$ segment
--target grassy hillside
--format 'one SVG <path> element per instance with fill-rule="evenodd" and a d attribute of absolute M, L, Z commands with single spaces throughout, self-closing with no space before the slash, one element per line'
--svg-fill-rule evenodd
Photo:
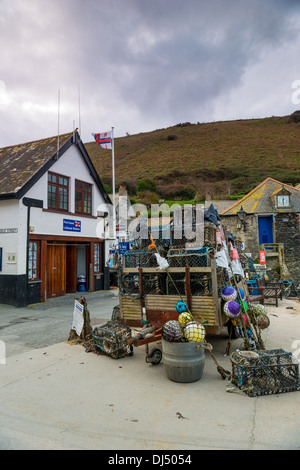
<path fill-rule="evenodd" d="M 245 194 L 267 177 L 272 177 L 286 183 L 300 184 L 300 123 L 290 121 L 289 116 L 260 119 L 191 124 L 186 123 L 171 127 L 115 139 L 115 165 L 116 185 L 123 184 L 134 194 L 137 183 L 145 177 L 155 181 L 160 197 L 167 199 L 181 198 L 191 200 L 191 193 L 198 195 L 198 199 L 203 198 L 206 192 L 210 192 L 215 199 L 237 194 Z M 111 186 L 112 176 L 112 152 L 100 148 L 94 141 L 85 145 L 102 180 Z"/>

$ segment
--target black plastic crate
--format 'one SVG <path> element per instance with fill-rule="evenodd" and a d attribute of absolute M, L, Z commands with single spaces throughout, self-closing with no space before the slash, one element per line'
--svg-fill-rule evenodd
<path fill-rule="evenodd" d="M 299 362 L 292 354 L 281 349 L 276 350 L 258 351 L 237 351 L 231 355 L 232 369 L 232 383 L 235 385 L 249 396 L 252 397 L 264 395 L 284 393 L 300 390 L 299 369 Z"/>
<path fill-rule="evenodd" d="M 132 355 L 132 348 L 127 344 L 129 339 L 131 338 L 131 331 L 130 327 L 114 322 L 110 321 L 105 324 L 98 327 L 94 328 L 93 333 L 93 339 L 95 348 L 101 352 L 115 359 L 118 359 L 125 356 Z"/>

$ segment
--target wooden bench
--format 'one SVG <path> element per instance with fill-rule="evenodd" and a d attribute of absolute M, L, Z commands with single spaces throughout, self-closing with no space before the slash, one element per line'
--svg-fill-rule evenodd
<path fill-rule="evenodd" d="M 260 289 L 259 287 L 253 287 L 247 286 L 249 293 L 249 299 L 250 303 L 255 303 L 259 302 L 260 304 L 264 305 L 264 289 Z M 255 291 L 259 291 L 259 294 L 255 294 L 251 295 L 251 292 L 255 290 Z"/>
<path fill-rule="evenodd" d="M 272 282 L 267 282 L 264 277 L 260 277 L 262 278 L 257 279 L 257 288 L 259 292 L 260 295 L 263 295 L 263 299 L 269 299 L 274 298 L 276 307 L 278 307 L 278 301 L 279 297 L 282 301 L 282 287 L 280 283 Z"/>

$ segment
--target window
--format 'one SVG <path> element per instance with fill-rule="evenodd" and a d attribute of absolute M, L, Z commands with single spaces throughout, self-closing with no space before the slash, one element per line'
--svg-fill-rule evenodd
<path fill-rule="evenodd" d="M 28 279 L 30 280 L 34 280 L 39 279 L 39 242 L 30 242 L 29 245 L 29 249 L 28 270 Z"/>
<path fill-rule="evenodd" d="M 100 245 L 99 243 L 95 243 L 94 248 L 94 272 L 96 273 L 100 273 L 101 271 L 101 258 Z"/>
<path fill-rule="evenodd" d="M 75 212 L 78 213 L 92 215 L 92 185 L 87 183 L 76 180 L 75 183 Z"/>
<path fill-rule="evenodd" d="M 48 173 L 48 209 L 57 209 L 65 211 L 68 211 L 69 189 L 69 178 L 64 176 L 52 173 Z"/>

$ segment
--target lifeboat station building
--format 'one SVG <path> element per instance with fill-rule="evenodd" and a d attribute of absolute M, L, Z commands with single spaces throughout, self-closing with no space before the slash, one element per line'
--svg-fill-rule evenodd
<path fill-rule="evenodd" d="M 0 149 L 0 303 L 21 307 L 45 301 L 54 297 L 85 290 L 92 291 L 109 289 L 109 270 L 106 266 L 106 253 L 108 253 L 108 242 L 105 238 L 105 223 L 111 201 L 80 138 L 78 131 L 71 133 Z"/>

